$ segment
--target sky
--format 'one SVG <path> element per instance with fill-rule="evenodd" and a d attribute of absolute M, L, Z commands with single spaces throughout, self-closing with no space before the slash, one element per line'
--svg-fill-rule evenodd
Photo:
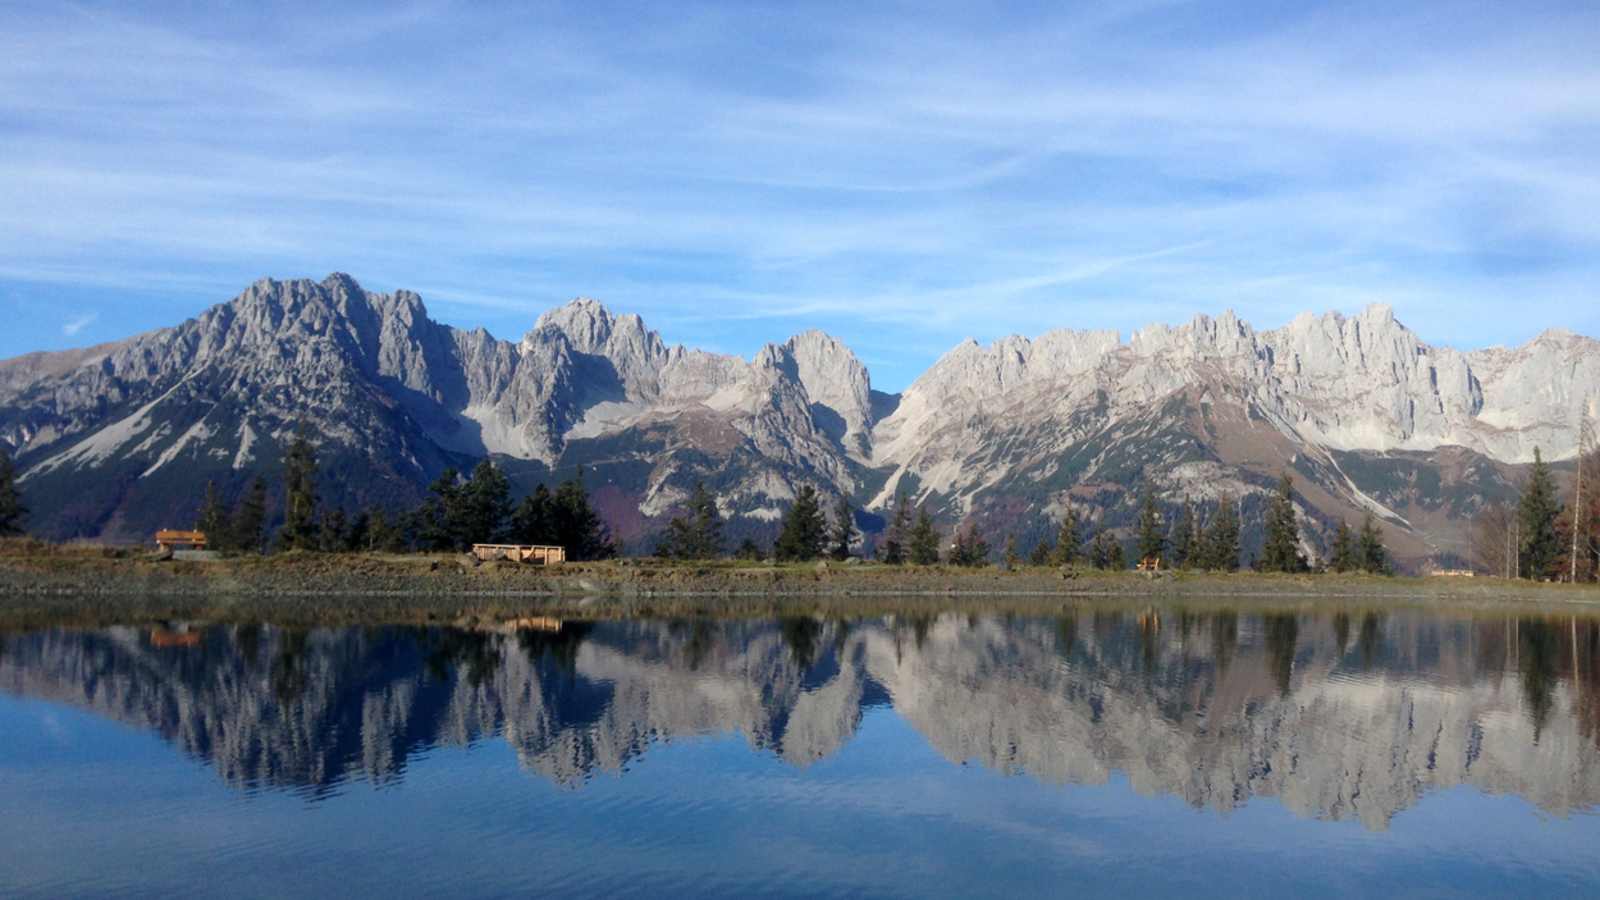
<path fill-rule="evenodd" d="M 415 289 L 436 319 L 516 339 L 547 309 L 581 295 L 642 316 L 669 341 L 747 356 L 798 331 L 820 327 L 851 344 L 884 390 L 899 390 L 955 343 L 1067 327 L 1130 330 L 1233 309 L 1260 328 L 1279 326 L 1303 310 L 1351 312 L 1385 302 L 1426 341 L 1465 348 L 1519 343 L 1552 326 L 1600 336 L 1600 4 L 1348 4 L 1131 2 L 962 4 L 810 3 L 24 4 L 0 1 L 0 351 L 0 357 L 107 341 L 180 322 L 260 279 L 351 274 L 370 290 Z"/>

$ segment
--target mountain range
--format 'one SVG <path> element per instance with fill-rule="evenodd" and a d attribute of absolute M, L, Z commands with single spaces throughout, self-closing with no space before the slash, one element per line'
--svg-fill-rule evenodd
<path fill-rule="evenodd" d="M 1258 797 L 1274 797 L 1298 815 L 1383 827 L 1430 792 L 1462 787 L 1519 797 L 1552 815 L 1582 814 L 1600 804 L 1600 747 L 1592 665 L 1564 655 L 1569 623 L 1481 618 L 1458 622 L 1368 614 L 1356 621 L 1280 615 L 1194 617 L 1159 628 L 1099 611 L 1053 621 L 958 615 L 896 619 L 564 623 L 558 632 L 493 633 L 375 627 L 302 631 L 256 626 L 219 626 L 192 633 L 193 647 L 162 646 L 141 628 L 59 629 L 0 635 L 0 693 L 73 706 L 163 737 L 240 789 L 281 788 L 321 797 L 352 777 L 386 785 L 404 779 L 410 760 L 435 748 L 503 739 L 529 774 L 574 787 L 601 772 L 621 774 L 660 745 L 731 734 L 797 768 L 833 757 L 856 738 L 868 710 L 887 706 L 943 758 L 1049 784 L 1104 784 L 1119 773 L 1140 793 L 1176 796 L 1195 808 L 1227 813 Z M 1594 624 L 1573 625 L 1573 647 L 1592 645 Z"/>
<path fill-rule="evenodd" d="M 415 292 L 367 292 L 346 274 L 321 280 L 263 281 L 180 325 L 89 348 L 0 360 L 0 442 L 16 457 L 32 530 L 47 537 L 143 541 L 154 528 L 189 524 L 208 480 L 233 497 L 259 472 L 274 478 L 295 425 L 303 421 L 319 443 L 323 497 L 334 505 L 409 506 L 441 471 L 493 457 L 520 491 L 582 471 L 597 505 L 627 549 L 643 551 L 699 480 L 712 489 L 733 535 L 769 536 L 801 484 L 852 500 L 870 544 L 898 493 L 926 505 L 947 527 L 970 522 L 994 541 L 1013 533 L 1023 548 L 1050 534 L 1068 506 L 1113 530 L 1131 526 L 1139 492 L 1149 485 L 1170 513 L 1187 497 L 1203 507 L 1226 493 L 1238 498 L 1249 524 L 1281 471 L 1294 473 L 1307 554 L 1321 558 L 1334 523 L 1374 513 L 1402 565 L 1453 561 L 1464 555 L 1475 514 L 1510 497 L 1537 447 L 1553 461 L 1573 458 L 1579 413 L 1600 414 L 1600 341 L 1551 330 L 1520 347 L 1467 351 L 1428 345 L 1380 305 L 1351 316 L 1303 314 L 1281 328 L 1259 331 L 1230 313 L 1132 333 L 1065 330 L 956 346 L 898 395 L 874 390 L 867 369 L 847 345 L 817 330 L 766 346 L 751 359 L 668 345 L 639 318 L 582 298 L 546 312 L 518 342 L 435 323 Z M 1246 529 L 1246 556 L 1260 536 Z"/>

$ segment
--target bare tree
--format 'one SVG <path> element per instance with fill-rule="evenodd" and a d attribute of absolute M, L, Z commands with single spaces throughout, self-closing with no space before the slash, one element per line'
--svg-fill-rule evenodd
<path fill-rule="evenodd" d="M 1593 532 L 1593 524 L 1600 507 L 1600 447 L 1586 402 L 1579 412 L 1577 465 L 1574 480 L 1574 501 L 1570 513 L 1569 579 L 1576 583 L 1579 579 L 1590 580 L 1595 578 L 1596 536 Z"/>
<path fill-rule="evenodd" d="M 1585 492 L 1586 470 L 1596 463 L 1600 463 L 1600 456 L 1596 453 L 1594 429 L 1585 403 L 1579 413 L 1576 472 L 1575 477 L 1575 497 L 1571 515 L 1571 544 L 1569 556 L 1569 581 L 1574 583 L 1578 581 L 1580 557 L 1588 555 L 1580 551 L 1587 549 L 1589 544 L 1588 527 L 1590 517 L 1585 502 Z M 1589 489 L 1592 493 L 1599 486 L 1590 478 Z"/>

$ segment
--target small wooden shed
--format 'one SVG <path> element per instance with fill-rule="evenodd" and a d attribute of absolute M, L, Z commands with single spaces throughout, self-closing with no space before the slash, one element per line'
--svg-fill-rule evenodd
<path fill-rule="evenodd" d="M 527 564 L 547 566 L 565 563 L 565 547 L 546 545 L 484 544 L 473 544 L 472 552 L 479 560 L 488 561 L 503 559 Z"/>

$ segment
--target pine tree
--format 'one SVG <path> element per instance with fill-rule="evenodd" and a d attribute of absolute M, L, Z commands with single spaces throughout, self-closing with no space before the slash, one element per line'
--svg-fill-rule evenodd
<path fill-rule="evenodd" d="M 1008 569 L 1017 569 L 1022 561 L 1015 534 L 1007 534 L 1002 555 L 1005 564 Z"/>
<path fill-rule="evenodd" d="M 345 534 L 345 539 L 341 549 L 345 552 L 361 552 L 369 549 L 370 535 L 373 522 L 372 513 L 365 509 L 361 509 L 356 515 Z"/>
<path fill-rule="evenodd" d="M 1338 526 L 1331 546 L 1329 567 L 1335 572 L 1345 573 L 1362 569 L 1364 565 L 1355 535 L 1346 522 L 1341 520 Z"/>
<path fill-rule="evenodd" d="M 576 475 L 559 486 L 553 498 L 553 505 L 556 542 L 565 548 L 567 558 L 577 561 L 608 559 L 616 555 L 616 546 L 605 523 L 592 507 L 583 480 L 584 472 L 581 466 Z"/>
<path fill-rule="evenodd" d="M 910 562 L 917 565 L 930 565 L 937 564 L 939 560 L 939 548 L 941 536 L 926 508 L 919 510 L 915 524 L 910 532 L 908 552 Z"/>
<path fill-rule="evenodd" d="M 735 553 L 736 558 L 747 561 L 760 561 L 763 557 L 762 550 L 752 538 L 746 536 L 741 543 Z"/>
<path fill-rule="evenodd" d="M 859 533 L 855 526 L 853 512 L 846 498 L 841 496 L 836 503 L 834 521 L 830 533 L 831 555 L 833 559 L 841 561 L 850 557 L 852 543 Z"/>
<path fill-rule="evenodd" d="M 723 545 L 723 522 L 713 496 L 706 488 L 703 482 L 697 482 L 684 514 L 673 518 L 669 523 L 656 555 L 687 560 L 704 560 L 721 556 Z"/>
<path fill-rule="evenodd" d="M 1561 542 L 1556 530 L 1556 522 L 1562 511 L 1562 504 L 1558 501 L 1553 477 L 1536 446 L 1534 464 L 1519 505 L 1521 569 L 1527 578 L 1535 580 L 1550 577 L 1562 552 Z"/>
<path fill-rule="evenodd" d="M 1110 546 L 1108 537 L 1104 531 L 1097 530 L 1088 543 L 1087 561 L 1095 569 L 1106 569 L 1110 563 Z"/>
<path fill-rule="evenodd" d="M 1052 544 L 1046 539 L 1042 539 L 1033 547 L 1028 556 L 1028 563 L 1033 566 L 1049 566 L 1054 550 Z"/>
<path fill-rule="evenodd" d="M 1186 496 L 1181 515 L 1173 530 L 1171 541 L 1171 565 L 1176 568 L 1187 568 L 1191 563 L 1191 557 L 1195 549 L 1196 535 L 1194 512 L 1193 506 Z"/>
<path fill-rule="evenodd" d="M 1233 500 L 1229 497 L 1223 497 L 1206 528 L 1202 540 L 1203 569 L 1230 571 L 1238 570 L 1240 549 L 1239 543 L 1240 529 L 1239 517 Z"/>
<path fill-rule="evenodd" d="M 822 555 L 827 537 L 827 525 L 816 490 L 811 485 L 804 485 L 799 490 L 795 501 L 785 516 L 780 534 L 775 546 L 775 553 L 778 559 L 786 561 L 809 561 Z"/>
<path fill-rule="evenodd" d="M 898 494 L 890 525 L 885 534 L 882 562 L 892 565 L 901 565 L 907 561 L 907 544 L 912 523 L 912 517 L 908 497 L 904 494 Z"/>
<path fill-rule="evenodd" d="M 414 518 L 418 544 L 425 550 L 438 552 L 459 549 L 458 535 L 462 517 L 461 489 L 459 472 L 454 467 L 447 467 L 429 487 L 430 495 L 415 513 Z"/>
<path fill-rule="evenodd" d="M 223 550 L 228 548 L 227 523 L 227 512 L 216 484 L 214 480 L 207 480 L 204 496 L 196 517 L 195 530 L 202 532 L 207 537 L 207 546 L 214 550 Z"/>
<path fill-rule="evenodd" d="M 262 548 L 268 488 L 264 477 L 256 476 L 235 510 L 228 537 L 230 547 L 249 553 L 260 553 Z"/>
<path fill-rule="evenodd" d="M 1382 538 L 1382 533 L 1370 511 L 1365 515 L 1358 539 L 1356 550 L 1357 560 L 1361 569 L 1370 574 L 1388 574 L 1390 569 L 1387 551 Z"/>
<path fill-rule="evenodd" d="M 324 513 L 318 528 L 318 549 L 324 552 L 334 553 L 344 550 L 347 537 L 347 515 L 341 507 L 335 507 Z"/>
<path fill-rule="evenodd" d="M 1305 558 L 1299 551 L 1299 531 L 1293 499 L 1293 483 L 1290 475 L 1285 471 L 1281 476 L 1276 493 L 1267 510 L 1265 529 L 1266 533 L 1261 562 L 1262 571 L 1290 573 L 1304 571 L 1307 567 Z"/>
<path fill-rule="evenodd" d="M 1116 571 L 1126 570 L 1128 567 L 1122 542 L 1108 535 L 1109 547 L 1107 558 L 1107 568 Z"/>
<path fill-rule="evenodd" d="M 480 543 L 495 543 L 503 538 L 507 521 L 511 515 L 510 486 L 506 477 L 492 461 L 485 459 L 475 467 L 470 478 L 459 492 L 460 512 L 458 516 L 459 528 L 458 541 L 465 546 Z"/>
<path fill-rule="evenodd" d="M 1082 542 L 1081 527 L 1076 511 L 1069 507 L 1060 525 L 1052 559 L 1053 564 L 1062 566 L 1074 564 L 1080 557 L 1080 546 Z"/>
<path fill-rule="evenodd" d="M 512 515 L 510 539 L 515 543 L 527 545 L 551 545 L 557 542 L 555 520 L 554 499 L 545 485 L 540 482 L 532 492 L 524 497 Z"/>
<path fill-rule="evenodd" d="M 368 529 L 365 549 L 376 552 L 398 553 L 404 550 L 406 541 L 404 523 L 395 520 L 382 507 L 372 511 Z"/>
<path fill-rule="evenodd" d="M 948 554 L 948 562 L 952 565 L 964 567 L 978 567 L 987 565 L 990 551 L 990 547 L 977 533 L 975 525 L 970 525 L 966 528 L 957 530 L 954 542 Z"/>
<path fill-rule="evenodd" d="M 1166 540 L 1162 528 L 1162 519 L 1153 491 L 1147 486 L 1141 498 L 1137 551 L 1139 560 L 1152 558 L 1161 559 L 1166 555 Z"/>
<path fill-rule="evenodd" d="M 0 446 L 0 537 L 23 534 L 23 528 L 28 512 L 18 489 L 14 462 L 5 447 Z"/>
<path fill-rule="evenodd" d="M 284 522 L 279 533 L 280 548 L 286 550 L 314 550 L 318 548 L 317 531 L 317 508 L 319 500 L 316 487 L 317 465 L 314 447 L 310 441 L 306 423 L 302 420 L 296 427 L 295 433 L 284 459 L 284 475 L 285 493 Z"/>

